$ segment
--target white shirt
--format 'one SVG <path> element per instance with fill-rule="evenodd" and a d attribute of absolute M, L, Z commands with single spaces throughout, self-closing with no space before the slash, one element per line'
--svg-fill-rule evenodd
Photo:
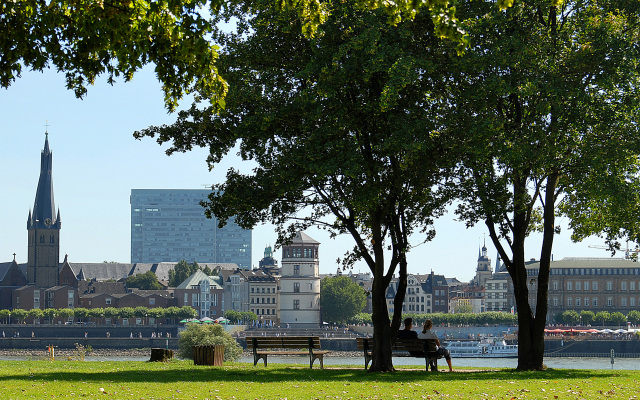
<path fill-rule="evenodd" d="M 418 338 L 421 339 L 438 339 L 438 336 L 430 330 L 427 330 L 424 334 L 421 330 L 418 334 Z"/>

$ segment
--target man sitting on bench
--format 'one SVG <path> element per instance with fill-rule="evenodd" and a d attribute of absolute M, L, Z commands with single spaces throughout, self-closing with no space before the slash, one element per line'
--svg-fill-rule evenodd
<path fill-rule="evenodd" d="M 404 320 L 404 329 L 398 331 L 397 338 L 400 339 L 414 339 L 418 338 L 418 333 L 412 330 L 412 326 L 413 322 L 412 318 L 409 317 Z M 424 356 L 424 352 L 413 351 L 408 352 L 413 356 L 419 357 Z"/>
<path fill-rule="evenodd" d="M 453 372 L 452 363 L 450 353 L 446 348 L 441 347 L 439 340 L 436 334 L 431 331 L 432 326 L 433 328 L 433 323 L 431 320 L 427 319 L 424 324 L 422 332 L 418 334 L 418 338 L 423 339 L 434 339 L 438 347 L 437 354 L 444 357 L 449 367 L 449 372 Z"/>

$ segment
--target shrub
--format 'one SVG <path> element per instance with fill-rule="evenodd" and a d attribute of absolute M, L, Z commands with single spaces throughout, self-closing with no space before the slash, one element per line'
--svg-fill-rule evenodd
<path fill-rule="evenodd" d="M 224 361 L 234 361 L 241 357 L 242 349 L 231 335 L 223 329 L 225 328 L 219 324 L 187 324 L 187 328 L 179 334 L 179 345 L 178 356 L 182 358 L 193 359 L 192 346 L 201 345 L 225 345 Z"/>

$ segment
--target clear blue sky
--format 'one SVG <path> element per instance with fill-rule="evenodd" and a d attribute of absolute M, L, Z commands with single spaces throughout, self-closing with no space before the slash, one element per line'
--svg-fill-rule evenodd
<path fill-rule="evenodd" d="M 71 262 L 130 261 L 130 210 L 129 197 L 131 188 L 166 188 L 199 189 L 222 180 L 228 167 L 241 168 L 239 159 L 231 157 L 210 173 L 205 162 L 207 152 L 201 149 L 185 154 L 165 155 L 164 150 L 151 139 L 137 141 L 132 136 L 133 131 L 152 125 L 173 123 L 174 117 L 164 110 L 162 93 L 151 69 L 146 69 L 128 83 L 119 82 L 112 87 L 101 78 L 81 101 L 65 88 L 64 76 L 53 71 L 42 73 L 27 72 L 8 89 L 0 89 L 0 105 L 2 149 L 0 160 L 0 212 L 2 232 L 0 239 L 0 261 L 10 261 L 14 252 L 19 263 L 27 261 L 27 237 L 26 222 L 29 210 L 33 205 L 38 178 L 46 121 L 53 158 L 53 179 L 56 205 L 61 211 L 61 260 L 67 253 Z M 415 248 L 409 255 L 409 273 L 437 273 L 467 281 L 474 275 L 478 252 L 485 235 L 484 224 L 468 230 L 449 213 L 437 223 L 437 236 L 434 241 Z M 337 266 L 334 261 L 354 244 L 348 235 L 333 240 L 323 231 L 311 229 L 306 232 L 321 243 L 320 252 L 321 273 L 335 273 Z M 553 253 L 556 260 L 565 257 L 609 257 L 609 252 L 588 248 L 587 244 L 603 244 L 596 238 L 574 245 L 565 226 L 562 234 L 556 238 Z M 271 226 L 260 226 L 254 229 L 252 263 L 257 265 L 265 246 L 274 243 L 275 237 Z M 527 258 L 539 258 L 539 241 L 534 238 L 527 247 Z M 487 239 L 489 255 L 495 264 L 496 251 Z M 355 271 L 367 272 L 366 265 L 355 266 Z M 187 108 L 191 103 L 185 100 L 180 106 Z M 282 259 L 279 250 L 275 258 Z"/>

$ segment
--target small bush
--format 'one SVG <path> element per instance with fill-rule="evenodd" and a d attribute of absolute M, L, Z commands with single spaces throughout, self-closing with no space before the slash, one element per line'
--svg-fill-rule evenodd
<path fill-rule="evenodd" d="M 192 346 L 203 345 L 225 345 L 224 361 L 234 361 L 240 358 L 242 354 L 242 349 L 231 335 L 223 329 L 225 328 L 218 324 L 187 324 L 187 328 L 179 334 L 179 345 L 178 356 L 182 358 L 193 359 Z"/>

